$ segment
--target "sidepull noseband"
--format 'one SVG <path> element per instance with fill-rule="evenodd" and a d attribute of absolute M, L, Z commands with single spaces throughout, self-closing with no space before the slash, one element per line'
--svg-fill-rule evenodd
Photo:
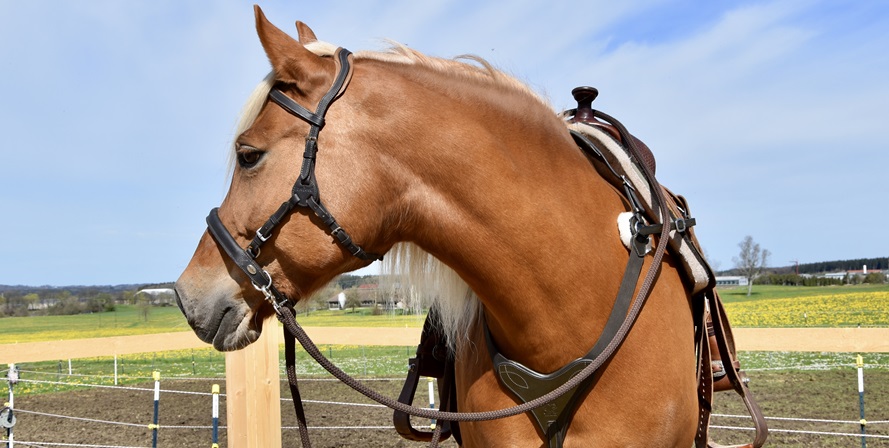
<path fill-rule="evenodd" d="M 347 250 L 351 255 L 363 260 L 381 260 L 383 256 L 367 252 L 352 240 L 351 236 L 341 227 L 333 216 L 322 203 L 315 174 L 316 157 L 318 149 L 318 136 L 325 123 L 324 118 L 329 107 L 344 91 L 351 77 L 350 51 L 340 48 L 334 55 L 338 69 L 337 75 L 331 87 L 321 99 L 315 111 L 313 112 L 299 104 L 277 88 L 270 90 L 269 99 L 289 113 L 305 121 L 311 126 L 305 138 L 305 147 L 300 173 L 291 191 L 291 197 L 280 206 L 256 232 L 252 240 L 246 248 L 242 249 L 222 223 L 218 215 L 218 208 L 213 208 L 207 218 L 208 230 L 216 242 L 250 279 L 254 286 L 265 294 L 266 298 L 277 308 L 286 305 L 289 300 L 274 287 L 271 277 L 256 261 L 261 251 L 261 246 L 271 237 L 274 230 L 293 209 L 299 207 L 309 208 L 327 227 L 337 243 Z"/>

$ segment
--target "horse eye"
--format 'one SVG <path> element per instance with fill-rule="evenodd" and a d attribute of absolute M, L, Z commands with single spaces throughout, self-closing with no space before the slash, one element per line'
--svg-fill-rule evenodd
<path fill-rule="evenodd" d="M 242 146 L 238 148 L 237 156 L 238 164 L 243 168 L 248 169 L 254 167 L 262 159 L 264 152 L 255 148 L 247 146 Z"/>

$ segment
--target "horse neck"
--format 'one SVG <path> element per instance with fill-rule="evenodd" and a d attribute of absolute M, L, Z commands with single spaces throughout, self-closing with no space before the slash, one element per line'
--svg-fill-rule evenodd
<path fill-rule="evenodd" d="M 423 120 L 423 109 L 412 112 L 416 125 L 410 130 L 412 147 L 397 150 L 405 169 L 395 184 L 402 186 L 400 239 L 413 242 L 453 269 L 466 281 L 482 302 L 490 329 L 503 354 L 542 371 L 559 366 L 589 349 L 594 341 L 568 336 L 564 329 L 594 335 L 601 330 L 615 297 L 627 252 L 619 241 L 615 217 L 625 209 L 619 194 L 601 178 L 576 146 L 562 123 L 552 111 L 522 92 L 472 85 L 459 89 L 461 95 L 448 95 L 449 90 L 442 88 L 436 96 L 435 119 Z M 554 343 L 567 348 L 564 352 L 551 350 Z M 425 95 L 436 88 L 424 83 Z"/>

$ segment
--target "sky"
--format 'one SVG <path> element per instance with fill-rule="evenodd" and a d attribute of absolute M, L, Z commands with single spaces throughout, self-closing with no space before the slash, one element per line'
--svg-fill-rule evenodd
<path fill-rule="evenodd" d="M 885 225 L 889 221 L 886 132 L 889 127 L 889 3 L 878 1 L 612 1 L 399 1 L 273 1 L 260 4 L 271 21 L 295 36 L 294 20 L 306 22 L 320 39 L 354 50 L 385 50 L 389 38 L 436 57 L 476 54 L 529 85 L 560 110 L 574 107 L 571 88 L 590 84 L 601 91 L 594 107 L 618 118 L 655 152 L 659 182 L 688 199 L 704 249 L 716 269 L 730 269 L 746 234 L 771 252 L 771 265 L 889 256 Z M 0 236 L 0 284 L 40 286 L 173 282 L 186 266 L 204 230 L 207 211 L 220 203 L 228 188 L 227 158 L 238 114 L 248 95 L 270 68 L 255 33 L 252 3 L 243 1 L 163 0 L 99 1 L 0 0 Z"/>

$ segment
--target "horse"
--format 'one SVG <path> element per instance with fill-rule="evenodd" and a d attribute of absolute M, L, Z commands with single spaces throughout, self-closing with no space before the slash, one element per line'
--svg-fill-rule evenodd
<path fill-rule="evenodd" d="M 632 209 L 631 201 L 601 174 L 608 168 L 579 149 L 564 121 L 546 101 L 525 85 L 474 56 L 448 60 L 431 57 L 396 43 L 388 51 L 364 51 L 338 60 L 336 47 L 318 40 L 311 28 L 297 21 L 298 40 L 271 24 L 256 6 L 256 30 L 272 69 L 247 101 L 232 150 L 231 186 L 213 219 L 241 247 L 250 244 L 251 265 L 245 268 L 226 254 L 212 230 L 205 233 L 175 287 L 180 308 L 198 337 L 222 351 L 237 350 L 257 340 L 262 322 L 278 306 L 266 300 L 270 286 L 293 302 L 305 299 L 339 275 L 368 265 L 384 253 L 391 268 L 430 288 L 440 316 L 439 323 L 452 349 L 459 411 L 493 411 L 520 403 L 497 379 L 486 336 L 503 355 L 537 372 L 552 373 L 588 351 L 607 323 L 630 251 L 621 241 L 615 217 Z M 648 301 L 625 340 L 595 375 L 593 386 L 581 392 L 563 446 L 693 447 L 699 420 L 696 337 L 691 288 L 684 282 L 675 256 L 665 253 Z M 546 446 L 546 440 L 529 412 L 498 420 L 460 423 L 462 444 L 467 447 Z M 309 176 L 323 209 L 281 206 Z M 324 113 L 314 114 L 307 108 L 324 103 Z M 645 269 L 652 267 L 652 255 L 644 258 Z M 270 231 L 265 217 L 277 217 Z"/>

